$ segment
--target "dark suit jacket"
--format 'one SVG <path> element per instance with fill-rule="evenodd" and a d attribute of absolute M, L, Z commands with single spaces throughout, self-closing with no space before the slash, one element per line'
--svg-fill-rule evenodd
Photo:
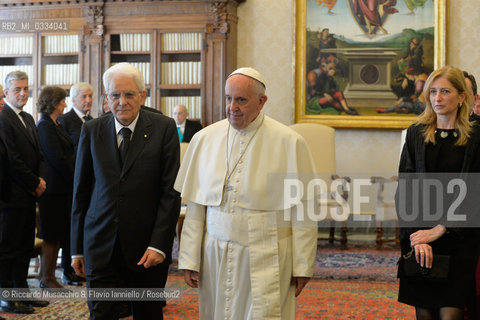
<path fill-rule="evenodd" d="M 182 141 L 180 142 L 190 142 L 190 141 L 194 135 L 195 134 L 202 129 L 202 126 L 200 122 L 196 121 L 189 120 L 187 119 L 186 121 L 185 128 Z"/>
<path fill-rule="evenodd" d="M 130 145 L 125 163 L 122 168 L 118 149 L 114 118 L 111 114 L 86 122 L 82 128 L 76 161 L 74 184 L 74 195 L 72 211 L 71 246 L 71 255 L 84 254 L 86 273 L 90 274 L 105 267 L 111 258 L 115 243 L 118 237 L 124 259 L 129 267 L 134 269 L 148 246 L 164 251 L 167 263 L 171 260 L 171 250 L 180 204 L 179 194 L 174 190 L 173 186 L 179 166 L 179 144 L 174 120 L 162 115 L 141 110 Z"/>
<path fill-rule="evenodd" d="M 143 105 L 141 107 L 142 111 L 143 110 L 155 113 L 162 114 L 163 114 L 162 112 L 154 108 Z"/>
<path fill-rule="evenodd" d="M 69 135 L 61 125 L 56 125 L 48 115 L 43 115 L 37 125 L 42 152 L 45 158 L 46 167 L 45 180 L 47 184 L 47 189 L 44 194 L 71 194 L 73 189 L 74 157 L 74 145 Z"/>
<path fill-rule="evenodd" d="M 65 129 L 73 142 L 74 146 L 74 149 L 75 155 L 77 150 L 81 129 L 83 124 L 83 122 L 78 116 L 72 108 L 70 111 L 62 115 L 58 118 L 58 120 Z"/>
<path fill-rule="evenodd" d="M 28 124 L 33 128 L 33 139 L 14 111 L 6 104 L 0 115 L 0 128 L 8 148 L 12 166 L 12 184 L 11 197 L 8 202 L 0 201 L 0 208 L 22 208 L 29 207 L 36 201 L 32 194 L 36 189 L 39 183 L 39 177 L 42 177 L 44 172 L 44 160 L 40 148 L 40 144 L 33 117 L 28 114 L 26 119 Z"/>
<path fill-rule="evenodd" d="M 8 152 L 7 146 L 0 131 L 0 199 L 7 201 L 9 199 L 11 190 L 10 167 L 10 158 Z"/>

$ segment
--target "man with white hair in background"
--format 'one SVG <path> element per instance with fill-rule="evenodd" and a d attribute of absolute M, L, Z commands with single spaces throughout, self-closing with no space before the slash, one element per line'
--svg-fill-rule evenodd
<path fill-rule="evenodd" d="M 84 82 L 73 84 L 70 90 L 70 94 L 72 106 L 71 110 L 58 118 L 58 120 L 68 133 L 74 143 L 75 153 L 77 149 L 81 130 L 83 123 L 92 119 L 93 119 L 90 113 L 93 101 L 93 89 L 91 85 Z"/>
<path fill-rule="evenodd" d="M 199 309 L 200 319 L 295 319 L 295 300 L 312 275 L 317 243 L 317 225 L 305 215 L 303 219 L 288 215 L 297 204 L 284 201 L 284 179 L 304 173 L 313 175 L 314 166 L 311 154 L 303 138 L 288 127 L 264 115 L 261 111 L 267 99 L 265 92 L 265 81 L 258 71 L 251 68 L 240 68 L 228 76 L 225 89 L 227 119 L 212 124 L 195 135 L 189 145 L 175 183 L 175 188 L 187 202 L 187 211 L 180 242 L 179 269 L 184 270 L 184 279 L 189 286 L 199 288 Z"/>
<path fill-rule="evenodd" d="M 187 108 L 183 105 L 179 104 L 174 107 L 173 117 L 176 123 L 180 142 L 190 142 L 192 138 L 196 133 L 202 129 L 202 125 L 198 121 L 194 121 L 187 119 L 189 114 Z"/>
<path fill-rule="evenodd" d="M 60 116 L 58 120 L 65 129 L 71 138 L 74 144 L 74 151 L 76 155 L 82 124 L 94 118 L 90 114 L 93 101 L 93 89 L 91 85 L 85 82 L 81 82 L 73 85 L 70 90 L 70 94 L 72 106 L 70 111 Z M 79 286 L 85 279 L 82 278 L 76 275 L 75 272 L 71 266 L 70 243 L 70 232 L 68 232 L 68 238 L 61 242 L 62 254 L 61 266 L 63 270 L 62 282 L 65 284 Z"/>

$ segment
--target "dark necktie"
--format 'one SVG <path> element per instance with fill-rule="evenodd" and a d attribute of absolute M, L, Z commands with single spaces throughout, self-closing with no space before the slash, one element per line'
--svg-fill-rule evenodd
<path fill-rule="evenodd" d="M 125 162 L 126 157 L 128 149 L 130 143 L 130 139 L 132 132 L 129 128 L 125 127 L 120 130 L 120 134 L 122 137 L 122 141 L 119 148 L 122 164 Z"/>
<path fill-rule="evenodd" d="M 23 120 L 29 135 L 33 142 L 35 142 L 35 135 L 33 131 L 34 130 L 31 126 L 28 120 L 27 119 L 27 113 L 24 111 L 22 111 L 19 113 Z"/>
<path fill-rule="evenodd" d="M 90 120 L 93 118 L 89 115 L 85 115 L 84 117 L 83 115 L 83 118 L 85 122 Z"/>

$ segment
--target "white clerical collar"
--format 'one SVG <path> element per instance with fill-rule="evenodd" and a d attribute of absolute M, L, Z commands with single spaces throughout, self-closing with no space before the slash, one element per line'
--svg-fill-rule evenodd
<path fill-rule="evenodd" d="M 84 117 L 88 115 L 88 114 L 89 113 L 85 114 L 77 109 L 75 106 L 72 106 L 72 108 L 79 118 L 84 122 L 85 122 L 85 121 Z"/>
<path fill-rule="evenodd" d="M 263 123 L 264 115 L 262 111 L 260 111 L 260 112 L 258 115 L 246 128 L 237 130 L 232 127 L 232 129 L 236 132 L 241 133 L 245 133 L 254 131 Z"/>
<path fill-rule="evenodd" d="M 135 127 L 139 117 L 140 112 L 139 111 L 136 117 L 129 126 L 125 126 L 118 122 L 114 115 L 115 122 L 115 127 L 117 136 L 118 135 L 121 129 L 125 127 L 129 128 L 133 134 Z"/>

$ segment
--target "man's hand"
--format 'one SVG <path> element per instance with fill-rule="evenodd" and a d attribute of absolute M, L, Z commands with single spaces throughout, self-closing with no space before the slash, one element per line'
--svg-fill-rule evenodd
<path fill-rule="evenodd" d="M 39 183 L 35 191 L 34 190 L 34 195 L 37 197 L 39 197 L 45 192 L 46 188 L 46 183 L 44 179 L 40 177 L 39 179 Z"/>
<path fill-rule="evenodd" d="M 191 287 L 194 288 L 198 288 L 199 278 L 199 273 L 195 271 L 185 269 L 184 272 L 184 279 L 187 284 Z"/>
<path fill-rule="evenodd" d="M 144 254 L 140 260 L 137 264 L 138 266 L 143 265 L 145 269 L 146 268 L 156 266 L 160 264 L 164 261 L 164 256 L 159 253 L 153 250 L 149 249 L 147 249 Z"/>
<path fill-rule="evenodd" d="M 85 269 L 84 258 L 82 257 L 80 258 L 73 258 L 72 261 L 71 265 L 74 269 L 77 275 L 84 278 L 86 277 L 85 274 Z"/>
<path fill-rule="evenodd" d="M 295 297 L 298 297 L 302 291 L 303 289 L 310 279 L 310 277 L 292 277 L 292 279 L 291 283 L 295 285 L 296 288 L 295 293 Z"/>

